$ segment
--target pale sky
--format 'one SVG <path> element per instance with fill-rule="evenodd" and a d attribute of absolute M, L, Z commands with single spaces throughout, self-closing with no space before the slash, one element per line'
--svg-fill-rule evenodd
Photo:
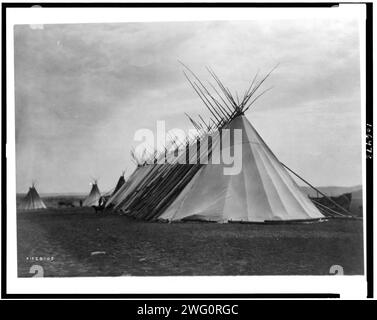
<path fill-rule="evenodd" d="M 88 192 L 93 177 L 98 178 L 99 189 L 105 193 L 114 187 L 122 171 L 127 170 L 126 176 L 135 169 L 129 154 L 131 146 L 136 146 L 133 133 L 140 128 L 156 129 L 156 120 L 166 120 L 168 128 L 191 128 L 183 113 L 209 115 L 183 75 L 179 59 L 189 66 L 204 80 L 211 80 L 204 66 L 211 66 L 232 91 L 244 92 L 257 70 L 264 73 L 280 62 L 280 66 L 267 81 L 265 88 L 273 86 L 272 90 L 262 97 L 246 115 L 277 157 L 316 186 L 349 186 L 361 184 L 361 147 L 359 49 L 358 25 L 356 21 L 293 20 L 281 21 L 97 24 L 63 25 L 44 25 L 43 29 L 33 29 L 26 25 L 15 27 L 16 150 L 17 192 L 26 192 L 32 180 L 36 180 L 39 193 L 68 192 Z"/>

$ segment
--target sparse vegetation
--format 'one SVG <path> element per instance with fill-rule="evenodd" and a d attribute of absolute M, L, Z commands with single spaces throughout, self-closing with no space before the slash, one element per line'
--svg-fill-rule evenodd
<path fill-rule="evenodd" d="M 332 220 L 320 223 L 277 225 L 231 223 L 227 224 L 186 222 L 169 224 L 143 222 L 109 212 L 98 214 L 91 208 L 63 208 L 40 211 L 18 213 L 18 273 L 20 277 L 30 277 L 29 268 L 34 264 L 41 264 L 44 269 L 44 275 L 48 277 L 83 276 L 111 276 L 132 275 L 136 276 L 197 275 L 327 275 L 332 265 L 341 265 L 346 275 L 363 273 L 363 224 L 361 220 Z M 29 262 L 26 257 L 54 257 L 52 261 Z M 102 253 L 92 255 L 93 251 Z"/>

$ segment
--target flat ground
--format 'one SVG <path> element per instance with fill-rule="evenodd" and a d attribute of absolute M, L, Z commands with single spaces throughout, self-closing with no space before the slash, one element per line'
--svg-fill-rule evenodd
<path fill-rule="evenodd" d="M 42 211 L 18 213 L 18 273 L 20 277 L 31 277 L 30 267 L 36 263 L 44 268 L 44 276 L 53 277 L 93 276 L 209 275 L 327 275 L 332 264 L 342 266 L 345 274 L 363 274 L 363 251 L 362 236 L 363 228 L 361 220 L 332 220 L 320 223 L 304 224 L 267 225 L 263 224 L 223 224 L 190 222 L 169 224 L 165 223 L 152 223 L 133 220 L 127 217 L 114 214 L 95 214 L 92 208 L 73 208 L 69 209 L 50 209 Z M 40 256 L 44 261 L 31 261 Z M 97 250 L 105 253 L 92 255 Z M 52 261 L 45 261 L 52 256 Z"/>

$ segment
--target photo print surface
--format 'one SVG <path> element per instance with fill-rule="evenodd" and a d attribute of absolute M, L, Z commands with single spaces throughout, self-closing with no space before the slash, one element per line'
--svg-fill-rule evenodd
<path fill-rule="evenodd" d="M 18 277 L 219 276 L 364 274 L 360 54 L 360 27 L 357 19 L 330 19 L 104 23 L 15 25 L 14 32 L 15 108 Z"/>

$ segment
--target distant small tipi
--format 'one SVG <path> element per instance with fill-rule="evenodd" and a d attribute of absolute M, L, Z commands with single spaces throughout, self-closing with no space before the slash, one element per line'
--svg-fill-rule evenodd
<path fill-rule="evenodd" d="M 19 206 L 17 207 L 21 210 L 29 210 L 42 209 L 46 209 L 47 207 L 46 206 L 40 197 L 33 183 L 29 190 L 27 194 L 21 201 Z"/>
<path fill-rule="evenodd" d="M 101 196 L 97 183 L 96 179 L 92 185 L 92 188 L 89 194 L 86 198 L 83 203 L 83 206 L 95 206 L 99 205 L 99 201 L 101 197 Z"/>
<path fill-rule="evenodd" d="M 111 197 L 117 193 L 119 189 L 123 186 L 125 182 L 125 178 L 124 177 L 125 171 L 123 171 L 122 174 L 119 179 L 114 190 L 111 195 Z"/>

